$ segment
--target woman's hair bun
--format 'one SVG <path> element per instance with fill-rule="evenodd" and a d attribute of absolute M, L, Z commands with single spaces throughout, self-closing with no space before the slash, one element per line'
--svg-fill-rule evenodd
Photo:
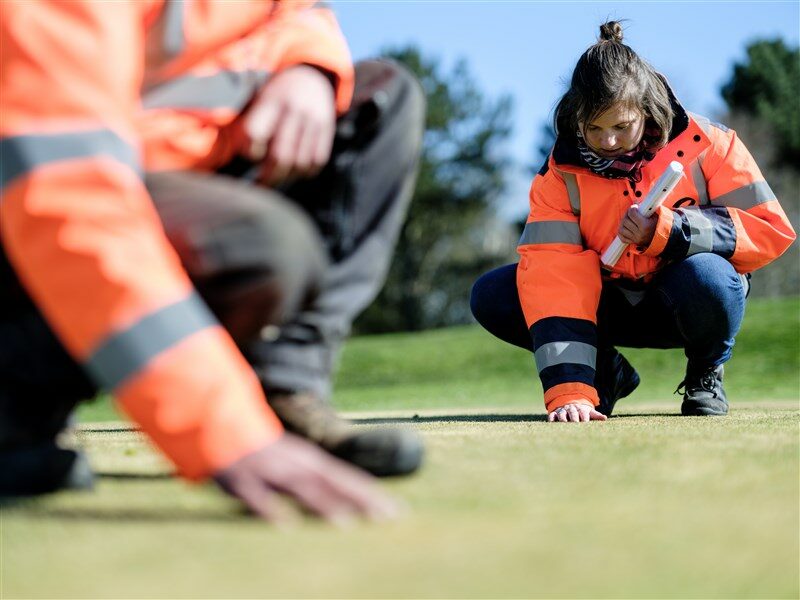
<path fill-rule="evenodd" d="M 600 41 L 609 41 L 621 43 L 623 40 L 623 30 L 619 21 L 610 21 L 600 25 Z"/>

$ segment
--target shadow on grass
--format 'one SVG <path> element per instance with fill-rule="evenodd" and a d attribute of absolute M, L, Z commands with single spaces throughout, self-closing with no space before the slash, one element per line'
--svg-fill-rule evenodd
<path fill-rule="evenodd" d="M 547 416 L 543 414 L 457 414 L 453 415 L 437 415 L 421 416 L 415 415 L 411 417 L 379 417 L 359 418 L 349 419 L 353 424 L 402 424 L 452 422 L 492 423 L 525 422 L 543 422 L 547 420 Z"/>
<path fill-rule="evenodd" d="M 204 509 L 188 509 L 179 507 L 165 508 L 124 508 L 104 509 L 88 507 L 58 507 L 32 506 L 30 499 L 3 498 L 0 502 L 0 508 L 14 508 L 29 518 L 59 521 L 67 521 L 107 523 L 133 522 L 148 523 L 199 522 L 207 523 L 212 522 L 225 523 L 252 520 L 252 516 L 244 510 Z"/>
<path fill-rule="evenodd" d="M 683 417 L 683 415 L 676 413 L 663 413 L 651 412 L 649 413 L 632 413 L 616 414 L 609 418 L 611 419 L 634 418 L 649 417 Z"/>
<path fill-rule="evenodd" d="M 86 423 L 79 426 L 78 433 L 107 434 L 115 434 L 140 432 L 140 430 L 134 425 L 127 424 L 118 426 L 95 426 L 91 423 Z"/>
<path fill-rule="evenodd" d="M 378 417 L 356 418 L 349 419 L 354 424 L 374 425 L 385 424 L 445 423 L 451 422 L 486 423 L 540 422 L 547 422 L 547 414 L 456 414 L 454 415 L 435 415 L 404 417 Z M 645 412 L 641 413 L 629 413 L 610 416 L 610 420 L 629 418 L 656 417 L 683 417 L 677 413 L 670 413 Z"/>
<path fill-rule="evenodd" d="M 95 472 L 95 478 L 122 481 L 162 480 L 174 479 L 176 475 L 168 472 L 156 473 L 115 472 Z"/>

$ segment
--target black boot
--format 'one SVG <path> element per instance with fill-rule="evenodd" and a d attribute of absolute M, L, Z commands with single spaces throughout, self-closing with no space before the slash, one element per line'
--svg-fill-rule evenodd
<path fill-rule="evenodd" d="M 31 312 L 17 317 L 12 321 L 0 322 L 0 496 L 22 496 L 46 493 L 63 489 L 84 489 L 92 487 L 93 477 L 85 457 L 80 452 L 60 447 L 56 441 L 61 431 L 66 427 L 69 416 L 78 402 L 95 394 L 95 389 L 78 366 L 66 353 L 38 314 Z"/>
<path fill-rule="evenodd" d="M 728 403 L 723 385 L 724 366 L 722 364 L 694 371 L 689 366 L 685 377 L 675 392 L 680 394 L 683 387 L 683 401 L 681 407 L 681 413 L 685 416 L 722 416 L 728 414 Z"/>
<path fill-rule="evenodd" d="M 45 442 L 37 445 L 30 444 L 9 449 L 0 449 L 0 497 L 38 495 L 66 489 L 79 490 L 91 489 L 93 485 L 93 474 L 84 454 L 74 450 L 61 448 L 54 442 Z"/>
<path fill-rule="evenodd" d="M 631 364 L 614 347 L 599 350 L 596 365 L 595 385 L 600 401 L 598 411 L 605 415 L 610 416 L 617 401 L 631 394 L 640 383 L 640 377 Z"/>

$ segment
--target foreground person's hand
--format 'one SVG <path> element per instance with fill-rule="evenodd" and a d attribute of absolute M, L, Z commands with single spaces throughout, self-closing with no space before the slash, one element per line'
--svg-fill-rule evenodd
<path fill-rule="evenodd" d="M 360 516 L 369 520 L 385 520 L 397 517 L 399 510 L 398 504 L 375 484 L 371 476 L 326 453 L 310 443 L 292 434 L 284 433 L 277 441 L 241 459 L 216 474 L 214 479 L 224 491 L 242 501 L 254 513 L 265 520 L 280 524 L 288 519 L 278 495 L 284 495 L 293 500 L 302 508 L 329 522 L 342 525 Z"/>
<path fill-rule="evenodd" d="M 598 420 L 603 421 L 607 419 L 606 415 L 602 414 L 593 407 L 583 403 L 570 403 L 556 409 L 548 414 L 548 422 L 587 422 L 591 420 Z"/>
<path fill-rule="evenodd" d="M 336 115 L 334 89 L 329 79 L 321 71 L 309 66 L 299 65 L 278 73 L 267 82 L 239 123 L 240 128 L 238 145 L 241 154 L 253 161 L 262 163 L 261 181 L 269 185 L 285 182 L 296 178 L 311 177 L 320 171 L 330 158 L 336 126 Z"/>

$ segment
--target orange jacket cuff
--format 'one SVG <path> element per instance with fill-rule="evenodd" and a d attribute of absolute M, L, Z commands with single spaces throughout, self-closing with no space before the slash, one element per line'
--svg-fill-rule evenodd
<path fill-rule="evenodd" d="M 657 209 L 658 219 L 655 232 L 650 244 L 642 253 L 647 256 L 656 257 L 662 253 L 668 242 L 673 222 L 673 211 L 667 208 L 661 206 Z"/>
<path fill-rule="evenodd" d="M 594 407 L 600 404 L 599 398 L 595 388 L 586 384 L 574 382 L 555 385 L 546 391 L 544 395 L 545 404 L 548 413 L 569 403 L 582 403 Z"/>
<path fill-rule="evenodd" d="M 355 80 L 354 68 L 349 58 L 349 54 L 338 57 L 331 47 L 313 48 L 303 45 L 301 50 L 293 52 L 288 52 L 276 69 L 278 71 L 297 65 L 303 64 L 315 67 L 331 75 L 334 91 L 337 114 L 342 115 L 350 108 L 354 90 Z"/>
<path fill-rule="evenodd" d="M 115 395 L 120 406 L 141 428 L 176 466 L 180 475 L 191 480 L 202 480 L 278 439 L 283 434 L 283 427 L 267 404 L 257 378 L 222 328 L 213 328 L 191 336 L 152 361 L 142 373 L 116 390 Z"/>

